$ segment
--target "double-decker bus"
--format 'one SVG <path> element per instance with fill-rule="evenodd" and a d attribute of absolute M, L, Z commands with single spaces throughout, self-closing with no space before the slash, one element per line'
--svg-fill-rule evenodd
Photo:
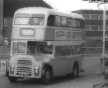
<path fill-rule="evenodd" d="M 79 76 L 79 72 L 80 72 L 82 68 L 81 63 L 83 58 L 82 51 L 83 53 L 82 47 L 84 42 L 83 37 L 84 22 L 84 18 L 80 15 L 75 13 L 67 14 L 56 11 L 52 9 L 45 8 L 39 7 L 25 7 L 27 8 L 22 8 L 17 10 L 14 15 L 12 28 L 11 47 L 9 65 L 7 71 L 8 76 L 9 80 L 13 82 L 21 78 L 22 79 L 29 79 L 33 78 L 37 79 L 41 79 L 46 83 L 51 82 L 52 78 L 56 76 L 64 76 L 68 74 L 70 74 L 74 76 L 75 77 Z"/>

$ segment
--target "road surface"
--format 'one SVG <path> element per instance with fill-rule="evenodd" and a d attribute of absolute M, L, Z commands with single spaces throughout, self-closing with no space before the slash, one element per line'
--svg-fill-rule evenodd
<path fill-rule="evenodd" d="M 3 69 L 0 69 L 0 88 L 93 88 L 94 83 L 95 84 L 99 84 L 104 82 L 103 76 L 101 75 L 100 75 L 102 70 L 101 67 L 100 60 L 100 56 L 86 56 L 84 57 L 83 66 L 85 71 L 84 74 L 82 74 L 79 78 L 73 79 L 69 77 L 66 77 L 58 78 L 55 80 L 54 81 L 52 84 L 48 85 L 43 85 L 42 83 L 34 81 L 23 82 L 11 83 L 8 79 L 4 74 L 3 71 L 5 71 L 4 69 L 4 65 L 3 67 L 2 65 Z M 0 51 L 0 55 L 2 55 L 6 56 L 10 53 L 8 51 L 10 50 L 7 50 L 3 48 L 3 50 L 1 47 Z M 6 58 L 4 57 L 0 57 L 1 60 L 3 60 Z M 7 55 L 4 55 L 5 54 Z"/>
<path fill-rule="evenodd" d="M 71 76 L 66 77 L 56 78 L 53 83 L 49 85 L 45 85 L 40 82 L 36 81 L 37 80 L 23 82 L 19 81 L 14 83 L 11 83 L 6 76 L 2 73 L 0 73 L 0 88 L 93 88 L 94 83 L 95 84 L 102 83 L 104 80 L 102 75 L 98 74 L 81 75 L 80 77 L 75 79 L 71 78 L 69 77 Z"/>

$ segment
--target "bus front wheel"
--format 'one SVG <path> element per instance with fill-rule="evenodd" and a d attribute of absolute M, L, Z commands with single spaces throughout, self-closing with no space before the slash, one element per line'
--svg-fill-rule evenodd
<path fill-rule="evenodd" d="M 50 84 L 52 80 L 52 71 L 49 69 L 47 68 L 42 70 L 45 70 L 43 71 L 43 75 L 42 79 L 43 83 L 48 84 Z"/>
<path fill-rule="evenodd" d="M 72 72 L 72 76 L 76 78 L 77 77 L 79 76 L 79 65 L 78 64 L 74 64 Z"/>
<path fill-rule="evenodd" d="M 9 81 L 12 82 L 16 82 L 17 78 L 8 76 Z"/>

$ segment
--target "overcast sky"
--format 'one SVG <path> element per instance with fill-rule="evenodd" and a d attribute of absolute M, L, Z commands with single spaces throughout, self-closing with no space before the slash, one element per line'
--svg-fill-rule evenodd
<path fill-rule="evenodd" d="M 89 1 L 77 0 L 43 0 L 45 1 L 55 9 L 56 9 L 63 12 L 68 12 L 81 9 L 97 9 L 97 4 L 95 3 L 89 3 Z"/>

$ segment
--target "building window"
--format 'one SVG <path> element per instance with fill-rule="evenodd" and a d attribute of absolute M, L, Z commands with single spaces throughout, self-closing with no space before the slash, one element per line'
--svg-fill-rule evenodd
<path fill-rule="evenodd" d="M 86 34 L 86 36 L 91 37 L 96 37 L 94 36 L 98 37 L 102 36 L 102 32 L 100 31 L 87 31 Z"/>
<path fill-rule="evenodd" d="M 90 20 L 91 18 L 91 16 L 89 14 L 85 14 L 83 15 L 86 20 Z"/>
<path fill-rule="evenodd" d="M 103 26 L 102 25 L 98 25 L 98 30 L 101 31 L 103 30 Z M 107 29 L 107 28 L 106 27 L 106 29 Z"/>
<path fill-rule="evenodd" d="M 91 31 L 91 25 L 85 25 L 85 29 L 88 31 Z"/>
<path fill-rule="evenodd" d="M 91 25 L 91 30 L 94 31 L 98 31 L 98 25 Z"/>
<path fill-rule="evenodd" d="M 108 32 L 108 25 L 106 25 L 106 29 Z M 103 30 L 103 29 L 104 28 L 100 29 Z"/>
<path fill-rule="evenodd" d="M 91 20 L 100 20 L 98 18 L 98 14 L 91 14 Z"/>
<path fill-rule="evenodd" d="M 103 19 L 102 15 L 103 16 L 101 13 L 99 16 L 98 14 L 98 20 L 102 20 Z"/>
<path fill-rule="evenodd" d="M 86 30 L 91 31 L 98 31 L 99 29 L 99 25 L 87 25 L 85 26 Z"/>

